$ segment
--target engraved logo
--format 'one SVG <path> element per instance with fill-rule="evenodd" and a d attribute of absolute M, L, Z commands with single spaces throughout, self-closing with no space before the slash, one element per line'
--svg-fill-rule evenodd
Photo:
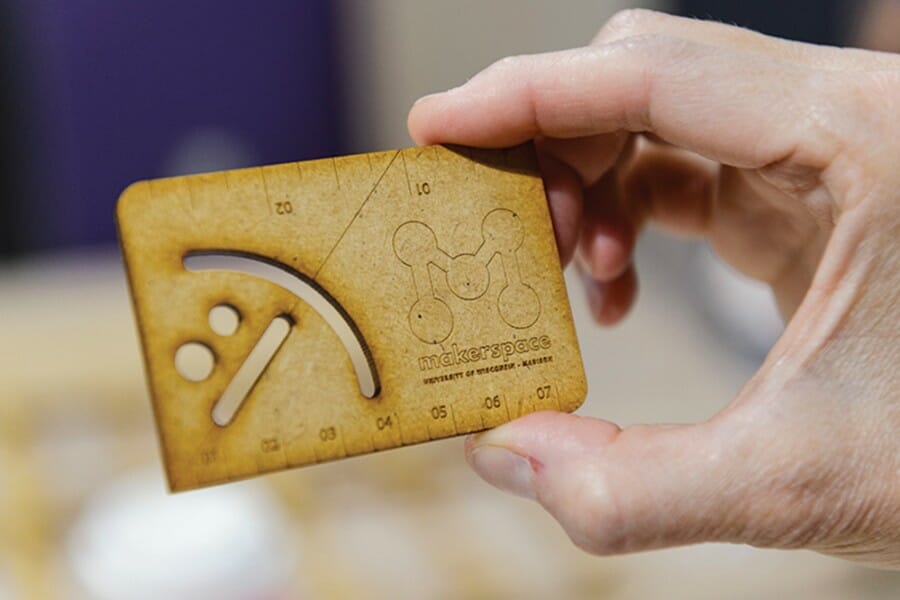
<path fill-rule="evenodd" d="M 460 299 L 470 301 L 482 298 L 490 286 L 490 263 L 497 257 L 501 262 L 506 281 L 496 300 L 499 316 L 509 326 L 518 329 L 530 327 L 537 321 L 542 306 L 534 289 L 522 280 L 517 254 L 524 240 L 524 228 L 517 214 L 507 209 L 496 209 L 485 215 L 481 226 L 483 242 L 473 253 L 463 253 L 452 257 L 439 247 L 435 232 L 425 223 L 414 221 L 404 223 L 396 231 L 393 238 L 394 252 L 401 262 L 411 268 L 417 296 L 416 302 L 412 305 L 408 318 L 411 331 L 423 342 L 437 344 L 446 340 L 453 330 L 454 316 L 448 304 L 438 297 L 432 280 L 430 265 L 434 266 L 445 274 L 449 290 Z"/>

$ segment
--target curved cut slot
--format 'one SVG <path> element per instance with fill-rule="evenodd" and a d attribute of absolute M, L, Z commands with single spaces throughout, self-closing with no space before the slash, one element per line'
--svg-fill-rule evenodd
<path fill-rule="evenodd" d="M 358 380 L 361 394 L 368 398 L 374 398 L 380 391 L 380 383 L 371 353 L 362 335 L 349 315 L 338 302 L 311 278 L 277 261 L 253 254 L 221 251 L 196 251 L 186 254 L 182 262 L 189 271 L 220 270 L 237 272 L 262 278 L 286 290 L 305 302 L 318 312 L 338 337 L 348 353 Z"/>

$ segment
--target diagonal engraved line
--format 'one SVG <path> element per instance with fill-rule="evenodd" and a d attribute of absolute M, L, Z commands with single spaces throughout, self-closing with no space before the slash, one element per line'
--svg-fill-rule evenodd
<path fill-rule="evenodd" d="M 411 184 L 409 176 L 407 164 L 405 159 L 405 155 L 401 154 L 401 158 L 403 165 L 407 184 L 410 197 L 412 195 L 412 191 Z"/>
<path fill-rule="evenodd" d="M 370 199 L 386 174 L 389 170 L 397 157 L 402 151 L 398 150 L 393 156 L 377 179 L 361 204 L 335 243 L 314 273 L 313 280 L 318 276 L 333 253 L 345 236 L 350 228 L 358 217 L 363 209 Z"/>
<path fill-rule="evenodd" d="M 271 215 L 273 211 L 272 208 L 271 201 L 268 190 L 268 187 L 264 170 L 260 167 L 258 171 L 259 172 L 263 186 L 267 205 L 269 214 Z"/>

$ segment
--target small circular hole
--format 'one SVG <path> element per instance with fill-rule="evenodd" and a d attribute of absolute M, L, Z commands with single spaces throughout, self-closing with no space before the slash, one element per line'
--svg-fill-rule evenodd
<path fill-rule="evenodd" d="M 215 359 L 212 350 L 204 344 L 197 342 L 188 342 L 179 347 L 176 351 L 174 360 L 176 369 L 181 376 L 188 381 L 199 382 L 207 379 L 212 372 L 215 364 Z"/>
<path fill-rule="evenodd" d="M 208 318 L 210 326 L 214 332 L 221 336 L 229 336 L 234 334 L 238 329 L 240 322 L 240 314 L 234 307 L 226 304 L 220 304 L 212 308 L 209 313 Z"/>

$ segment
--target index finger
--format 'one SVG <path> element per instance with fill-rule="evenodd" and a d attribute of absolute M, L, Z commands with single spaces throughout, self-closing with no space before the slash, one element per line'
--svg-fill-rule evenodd
<path fill-rule="evenodd" d="M 452 143 L 475 146 L 500 147 L 514 145 L 538 136 L 573 138 L 619 131 L 650 132 L 669 142 L 723 163 L 746 168 L 757 168 L 791 158 L 805 164 L 823 167 L 834 154 L 833 138 L 817 127 L 828 108 L 817 71 L 739 50 L 706 45 L 663 35 L 650 35 L 623 39 L 606 45 L 501 60 L 456 89 L 423 98 L 412 107 L 408 123 L 411 134 L 418 143 Z"/>

